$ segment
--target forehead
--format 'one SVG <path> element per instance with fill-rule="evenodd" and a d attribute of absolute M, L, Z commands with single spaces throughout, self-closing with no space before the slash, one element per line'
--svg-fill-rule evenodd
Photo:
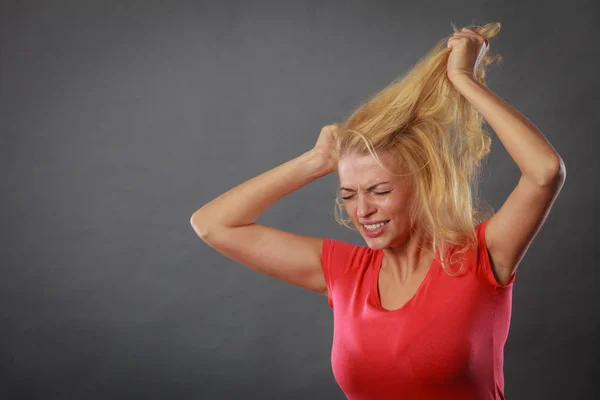
<path fill-rule="evenodd" d="M 371 154 L 364 155 L 360 154 L 348 154 L 340 159 L 338 165 L 338 174 L 341 186 L 364 185 L 371 185 L 381 181 L 397 182 L 402 178 L 394 175 L 382 168 Z M 398 174 L 397 164 L 391 154 L 387 153 L 378 154 L 381 162 L 387 169 Z"/>

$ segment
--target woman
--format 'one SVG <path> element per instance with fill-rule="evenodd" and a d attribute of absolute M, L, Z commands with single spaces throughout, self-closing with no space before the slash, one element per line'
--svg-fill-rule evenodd
<path fill-rule="evenodd" d="M 313 149 L 226 192 L 195 212 L 190 221 L 196 233 L 212 248 L 257 271 L 327 296 L 334 313 L 334 337 L 331 357 L 334 376 L 348 399 L 504 399 L 503 351 L 509 327 L 512 289 L 516 268 L 543 223 L 565 180 L 565 167 L 559 155 L 531 122 L 486 87 L 484 66 L 494 61 L 487 56 L 488 40 L 497 34 L 501 26 L 496 23 L 473 29 L 464 28 L 438 43 L 413 69 L 362 105 L 343 123 L 324 127 Z M 257 218 L 274 202 L 314 180 L 337 170 L 340 182 L 339 211 L 347 211 L 349 221 L 336 214 L 341 223 L 353 222 L 368 246 L 357 246 L 336 240 L 302 236 L 254 223 Z M 491 139 L 482 129 L 483 118 L 489 123 L 523 175 L 503 206 L 491 216 L 478 209 L 475 177 L 480 160 L 489 153 Z"/>

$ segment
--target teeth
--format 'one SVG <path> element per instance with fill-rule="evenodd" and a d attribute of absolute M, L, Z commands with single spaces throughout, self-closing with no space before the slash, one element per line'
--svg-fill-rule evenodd
<path fill-rule="evenodd" d="M 381 223 L 370 225 L 364 225 L 367 230 L 373 230 L 377 229 L 385 224 L 387 222 L 381 222 Z"/>

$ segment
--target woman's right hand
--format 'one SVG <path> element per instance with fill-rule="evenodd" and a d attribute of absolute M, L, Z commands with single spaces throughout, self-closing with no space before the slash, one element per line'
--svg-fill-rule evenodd
<path fill-rule="evenodd" d="M 333 144 L 337 133 L 338 127 L 337 123 L 332 125 L 327 125 L 322 128 L 317 141 L 313 149 L 312 150 L 320 156 L 324 165 L 328 172 L 332 172 L 337 170 L 337 161 L 334 157 L 332 153 Z"/>

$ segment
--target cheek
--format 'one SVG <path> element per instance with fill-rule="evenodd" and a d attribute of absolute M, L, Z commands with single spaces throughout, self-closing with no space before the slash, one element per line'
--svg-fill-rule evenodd
<path fill-rule="evenodd" d="M 403 197 L 397 197 L 395 198 L 389 198 L 383 199 L 378 203 L 378 207 L 384 212 L 390 216 L 405 215 L 408 211 L 408 204 L 406 203 L 407 199 Z"/>
<path fill-rule="evenodd" d="M 383 211 L 390 212 L 396 212 L 400 208 L 399 199 L 398 199 L 391 197 L 387 197 L 380 199 L 377 203 L 378 207 Z"/>
<path fill-rule="evenodd" d="M 343 204 L 343 207 L 346 213 L 353 219 L 356 213 L 356 207 L 354 203 L 355 202 L 345 202 L 341 204 Z"/>

